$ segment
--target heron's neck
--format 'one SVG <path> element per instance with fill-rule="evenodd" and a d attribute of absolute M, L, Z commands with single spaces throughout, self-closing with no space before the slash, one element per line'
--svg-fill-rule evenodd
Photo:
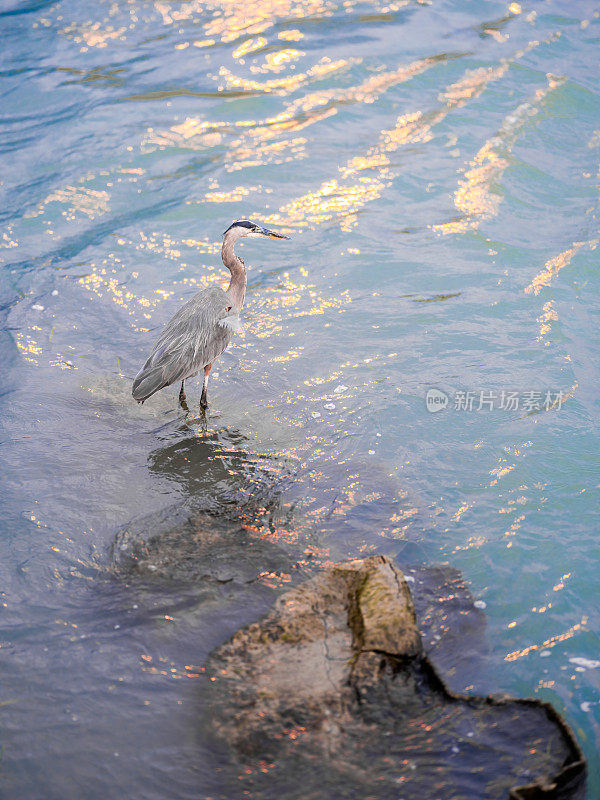
<path fill-rule="evenodd" d="M 224 265 L 228 268 L 231 273 L 231 279 L 227 290 L 231 297 L 236 307 L 241 308 L 243 304 L 246 287 L 246 271 L 243 261 L 234 253 L 234 244 L 237 237 L 228 232 L 224 239 L 221 252 Z"/>

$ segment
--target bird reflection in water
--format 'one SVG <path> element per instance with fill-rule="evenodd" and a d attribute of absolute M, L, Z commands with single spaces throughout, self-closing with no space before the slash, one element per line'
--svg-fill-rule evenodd
<path fill-rule="evenodd" d="M 203 436 L 180 436 L 190 428 L 187 424 L 168 435 L 171 442 L 149 454 L 149 465 L 152 472 L 175 482 L 185 495 L 183 500 L 145 518 L 134 520 L 120 531 L 113 546 L 115 568 L 126 575 L 162 582 L 234 583 L 242 587 L 256 582 L 270 589 L 279 589 L 315 565 L 308 551 L 309 541 L 296 527 L 293 506 L 282 504 L 282 492 L 291 472 L 279 460 L 245 450 L 246 440 L 239 432 L 225 429 Z"/>
<path fill-rule="evenodd" d="M 291 470 L 279 457 L 260 454 L 250 450 L 246 437 L 237 430 L 222 428 L 207 432 L 200 426 L 191 436 L 186 433 L 195 429 L 186 423 L 165 435 L 173 441 L 149 453 L 149 465 L 152 473 L 160 475 L 177 484 L 194 508 L 234 519 L 255 527 L 264 526 L 275 528 L 280 525 L 292 526 L 292 512 L 282 505 L 281 494 L 286 483 L 292 479 Z"/>

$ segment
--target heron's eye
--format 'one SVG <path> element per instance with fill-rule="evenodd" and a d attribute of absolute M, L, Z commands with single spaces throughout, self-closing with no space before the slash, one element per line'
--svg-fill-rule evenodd
<path fill-rule="evenodd" d="M 231 306 L 227 306 L 229 307 L 226 307 L 226 311 L 230 311 L 232 307 Z"/>

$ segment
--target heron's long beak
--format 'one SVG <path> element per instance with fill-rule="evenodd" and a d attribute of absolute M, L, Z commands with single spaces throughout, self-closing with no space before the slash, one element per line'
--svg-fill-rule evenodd
<path fill-rule="evenodd" d="M 279 239 L 290 240 L 290 237 L 277 233 L 265 228 L 259 228 L 257 232 L 260 235 L 270 238 L 275 238 Z"/>

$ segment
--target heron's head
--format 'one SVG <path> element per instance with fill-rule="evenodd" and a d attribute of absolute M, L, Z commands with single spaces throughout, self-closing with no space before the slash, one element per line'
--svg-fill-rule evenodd
<path fill-rule="evenodd" d="M 274 232 L 246 219 L 235 220 L 230 227 L 224 232 L 224 236 L 229 235 L 235 238 L 248 237 L 254 237 L 252 238 L 262 237 L 289 240 L 290 237 Z"/>

